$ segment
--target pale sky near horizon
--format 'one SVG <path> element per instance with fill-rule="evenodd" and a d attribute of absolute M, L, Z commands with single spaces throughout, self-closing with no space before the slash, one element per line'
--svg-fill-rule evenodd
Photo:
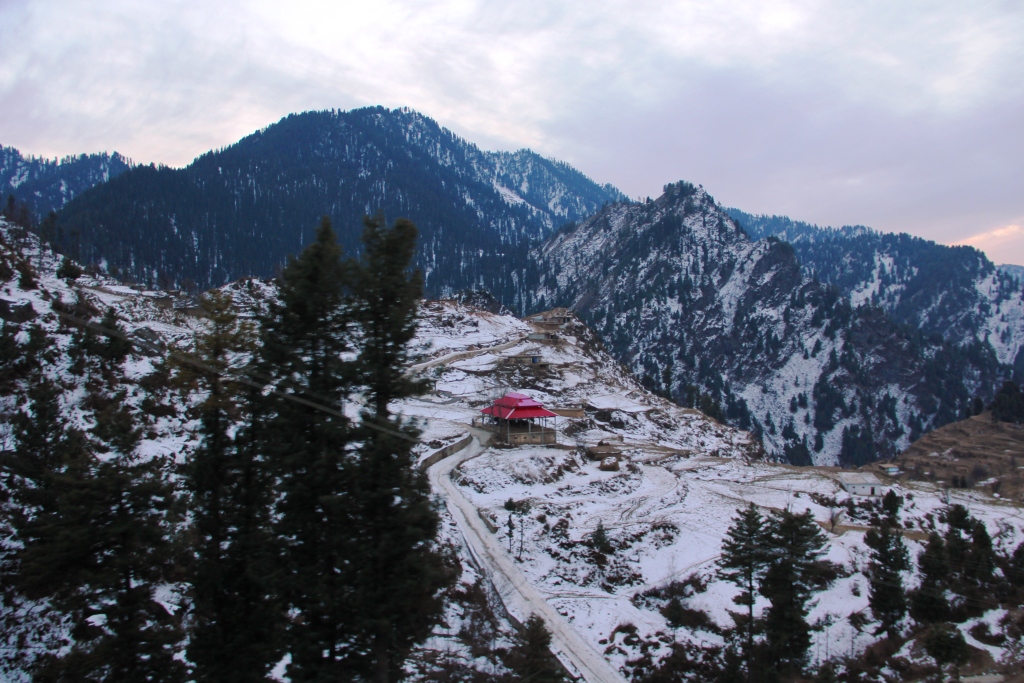
<path fill-rule="evenodd" d="M 1024 2 L 760 0 L 657 2 L 450 1 L 294 2 L 142 1 L 0 0 L 0 143 L 40 156 L 116 150 L 138 162 L 183 166 L 206 150 L 225 146 L 293 111 L 375 105 L 413 107 L 485 149 L 528 148 L 572 164 L 600 183 L 610 182 L 632 196 L 657 196 L 665 183 L 682 179 L 701 184 L 724 205 L 827 225 L 858 224 L 981 248 L 997 263 L 1024 263 Z"/>

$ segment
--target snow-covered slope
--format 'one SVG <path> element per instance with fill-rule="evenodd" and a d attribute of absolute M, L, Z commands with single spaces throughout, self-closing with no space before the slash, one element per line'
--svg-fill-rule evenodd
<path fill-rule="evenodd" d="M 812 661 L 823 661 L 828 653 L 859 653 L 879 638 L 870 634 L 864 532 L 878 507 L 850 503 L 829 468 L 799 468 L 767 462 L 753 437 L 648 392 L 604 348 L 595 334 L 574 317 L 549 340 L 528 339 L 539 328 L 513 316 L 483 311 L 455 301 L 425 302 L 415 346 L 420 353 L 413 371 L 433 381 L 430 392 L 395 406 L 423 427 L 420 457 L 423 465 L 466 441 L 482 408 L 505 391 L 521 391 L 560 411 L 558 445 L 484 449 L 452 471 L 452 479 L 500 549 L 512 545 L 507 557 L 569 630 L 626 677 L 650 670 L 678 642 L 705 649 L 722 643 L 721 629 L 730 627 L 735 588 L 717 578 L 714 564 L 734 511 L 750 501 L 768 509 L 808 510 L 825 526 L 838 509 L 851 511 L 828 536 L 826 557 L 840 568 L 837 577 L 813 598 L 809 619 L 822 627 L 813 633 Z M 30 328 L 38 324 L 55 342 L 45 373 L 62 387 L 61 406 L 86 429 L 91 425 L 81 380 L 71 370 L 68 349 L 76 328 L 58 312 L 90 311 L 94 319 L 108 306 L 117 309 L 129 334 L 170 349 L 187 349 L 206 322 L 188 311 L 188 298 L 127 287 L 109 278 L 83 275 L 73 286 L 55 276 L 60 261 L 29 236 L 20 239 L 4 227 L 3 261 L 11 273 L 0 287 L 7 325 L 17 325 L 19 343 L 26 343 Z M 491 578 L 455 515 L 443 510 L 440 542 L 449 548 L 459 579 L 447 595 L 444 622 L 406 665 L 415 680 L 453 669 L 493 678 L 505 671 L 492 649 L 509 645 L 514 622 L 529 616 L 522 612 L 505 614 Z M 160 372 L 161 356 L 135 352 L 118 368 L 127 406 L 147 421 L 140 455 L 161 460 L 170 481 L 196 445 L 196 426 L 187 409 L 196 398 L 156 390 L 144 379 Z M 915 555 L 927 530 L 944 530 L 941 513 L 947 502 L 962 503 L 987 527 L 1000 552 L 1024 540 L 1024 519 L 1017 504 L 972 491 L 946 491 L 921 482 L 896 488 L 907 500 L 899 520 Z M 663 588 L 674 583 L 682 588 L 684 607 L 707 615 L 704 625 L 672 629 L 661 614 Z M 275 294 L 272 284 L 248 279 L 227 286 L 243 315 L 257 315 Z M 1002 613 L 991 611 L 958 625 L 972 646 L 988 651 L 996 662 L 1010 656 L 1011 644 L 993 645 L 974 639 L 971 628 L 983 621 L 999 632 Z M 748 249 L 744 267 L 756 279 L 770 277 L 759 264 L 777 247 L 763 242 Z M 605 471 L 585 451 L 602 443 L 618 451 L 619 471 Z M 160 595 L 167 609 L 188 609 L 184 587 L 170 584 Z M 599 523 L 608 534 L 611 551 L 596 553 L 591 539 Z M 0 398 L 5 416 L 17 409 L 18 393 Z M 52 643 L 34 640 L 25 621 L 26 644 L 46 648 Z M 907 661 L 922 661 L 923 654 L 907 645 Z M 9 669 L 9 680 L 24 680 L 24 670 Z M 506 532 L 510 514 L 517 531 L 511 540 Z M 10 448 L 11 431 L 2 432 L 3 449 Z M 903 577 L 910 587 L 918 580 L 912 570 Z M 736 310 L 744 304 L 742 293 L 734 294 Z M 36 277 L 24 278 L 27 264 Z"/>
<path fill-rule="evenodd" d="M 116 153 L 86 154 L 65 157 L 61 159 L 47 159 L 22 155 L 18 150 L 11 147 L 0 146 L 0 196 L 6 201 L 7 196 L 11 195 L 28 206 L 39 216 L 45 216 L 50 210 L 58 210 L 80 193 L 131 168 L 133 162 Z"/>
<path fill-rule="evenodd" d="M 553 408 L 584 406 L 583 417 L 561 420 L 560 446 L 492 447 L 456 466 L 451 476 L 531 587 L 588 643 L 627 677 L 644 674 L 680 642 L 698 649 L 725 645 L 721 631 L 733 627 L 735 587 L 717 577 L 716 564 L 724 537 L 737 509 L 751 501 L 765 510 L 809 511 L 828 532 L 824 558 L 837 565 L 837 577 L 812 599 L 808 620 L 818 625 L 810 651 L 811 665 L 850 654 L 856 656 L 881 638 L 872 634 L 868 594 L 866 530 L 879 513 L 878 503 L 854 499 L 840 487 L 834 468 L 799 468 L 761 460 L 748 434 L 715 423 L 696 411 L 680 409 L 640 388 L 598 345 L 585 326 L 575 321 L 557 342 L 506 342 L 523 331 L 521 322 L 506 317 L 505 334 L 492 335 L 493 348 L 446 344 L 442 362 L 423 369 L 436 383 L 434 393 L 406 401 L 402 410 L 425 421 L 427 433 L 455 444 L 490 399 L 509 389 L 524 392 Z M 1004 553 L 1024 541 L 1024 520 L 1018 504 L 973 491 L 947 491 L 928 484 L 908 482 L 893 489 L 907 501 L 899 517 L 914 559 L 931 529 L 943 531 L 942 514 L 948 504 L 963 503 L 984 524 Z M 704 627 L 673 628 L 660 612 L 667 600 L 658 592 L 673 584 L 682 586 L 684 607 L 704 613 L 709 620 Z M 994 610 L 959 625 L 970 645 L 989 652 L 996 662 L 1011 660 L 1012 648 L 979 642 L 970 631 L 981 622 L 998 632 L 1004 611 Z M 433 339 L 438 321 L 472 313 L 446 301 L 428 304 L 422 335 Z M 602 442 L 620 450 L 620 471 L 604 471 L 584 453 Z M 606 530 L 613 552 L 597 553 L 591 540 L 599 524 Z M 927 656 L 909 646 L 900 655 L 909 663 L 927 663 Z M 526 355 L 550 366 L 538 372 L 513 360 Z M 904 574 L 908 587 L 916 586 L 916 570 Z M 508 519 L 515 529 L 509 539 Z"/>
<path fill-rule="evenodd" d="M 976 340 L 991 345 L 999 362 L 1013 364 L 1024 341 L 1024 293 L 1020 281 L 1020 266 L 994 266 L 981 251 L 968 246 L 947 246 L 906 234 L 883 233 L 861 226 L 821 227 L 779 216 L 751 215 L 736 209 L 726 209 L 751 237 L 758 239 L 774 236 L 793 245 L 804 272 L 836 286 L 857 306 L 867 304 L 880 306 L 898 322 L 931 334 L 937 334 L 956 344 L 965 344 Z"/>
<path fill-rule="evenodd" d="M 626 362 L 648 387 L 760 433 L 768 452 L 798 464 L 862 463 L 895 454 L 926 430 L 955 420 L 978 391 L 991 392 L 1003 371 L 990 348 L 978 343 L 961 347 L 902 328 L 877 306 L 854 307 L 847 296 L 803 274 L 791 246 L 772 237 L 753 242 L 703 189 L 683 182 L 666 186 L 664 195 L 646 204 L 613 204 L 585 222 L 560 231 L 533 252 L 544 274 L 537 296 L 548 303 L 573 307 L 605 340 L 616 357 Z"/>

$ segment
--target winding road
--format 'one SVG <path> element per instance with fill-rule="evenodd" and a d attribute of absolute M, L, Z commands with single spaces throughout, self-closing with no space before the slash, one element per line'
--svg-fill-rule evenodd
<path fill-rule="evenodd" d="M 410 376 L 427 369 L 437 366 L 487 353 L 495 352 L 509 349 L 521 343 L 527 339 L 527 335 L 524 335 L 498 345 L 454 352 L 420 363 L 410 366 L 405 375 Z"/>
<path fill-rule="evenodd" d="M 476 508 L 461 492 L 450 476 L 453 469 L 461 463 L 479 455 L 484 449 L 479 438 L 487 433 L 474 429 L 472 443 L 462 450 L 428 468 L 428 478 L 433 489 L 444 498 L 451 513 L 461 531 L 474 558 L 487 574 L 510 615 L 523 624 L 532 613 L 541 616 L 552 636 L 552 651 L 569 669 L 580 676 L 588 683 L 626 683 L 625 678 L 608 663 L 601 654 L 582 638 L 530 583 L 511 557 L 505 552 L 499 539 L 487 529 Z"/>

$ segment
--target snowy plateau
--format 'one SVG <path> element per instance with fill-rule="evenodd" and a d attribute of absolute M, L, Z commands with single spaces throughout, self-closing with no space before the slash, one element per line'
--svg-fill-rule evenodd
<path fill-rule="evenodd" d="M 835 577 L 812 597 L 808 621 L 813 625 L 810 664 L 859 656 L 878 641 L 868 603 L 866 531 L 879 510 L 877 500 L 850 496 L 839 486 L 836 467 L 794 467 L 768 461 L 760 444 L 750 435 L 647 392 L 575 317 L 551 339 L 530 340 L 535 327 L 525 320 L 449 300 L 424 302 L 412 371 L 430 380 L 432 391 L 396 406 L 422 428 L 419 462 L 428 471 L 443 516 L 440 542 L 457 556 L 462 569 L 457 586 L 448 593 L 444 622 L 407 665 L 414 678 L 427 662 L 451 657 L 488 675 L 501 672 L 501 664 L 473 648 L 467 636 L 481 607 L 467 596 L 479 595 L 497 624 L 493 644 L 501 645 L 532 612 L 542 616 L 553 635 L 553 649 L 568 671 L 591 683 L 630 680 L 640 662 L 656 663 L 678 643 L 707 648 L 723 645 L 722 630 L 733 626 L 737 589 L 716 574 L 722 542 L 737 510 L 752 502 L 765 510 L 809 511 L 826 534 L 825 558 L 836 566 Z M 60 261 L 29 235 L 17 237 L 4 227 L 5 259 L 25 259 L 36 271 L 36 287 L 21 288 L 17 276 L 0 286 L 7 311 L 20 311 L 25 323 L 43 327 L 58 342 L 45 371 L 64 389 L 61 404 L 72 420 L 85 420 L 81 382 L 67 371 L 71 329 L 57 313 L 85 304 L 100 312 L 113 306 L 130 336 L 148 343 L 148 353 L 133 353 L 122 367 L 127 405 L 142 414 L 153 411 L 138 383 L 162 361 L 163 350 L 189 350 L 206 323 L 189 307 L 168 305 L 169 293 L 139 290 L 98 275 L 83 275 L 73 285 L 55 276 Z M 913 560 L 902 581 L 911 589 L 918 583 L 915 560 L 929 531 L 944 531 L 942 511 L 957 502 L 985 526 L 1000 553 L 1024 541 L 1024 516 L 1019 505 L 975 490 L 942 489 L 924 482 L 891 485 L 905 502 L 898 517 Z M 559 418 L 557 444 L 498 448 L 479 424 L 480 410 L 508 391 L 519 391 L 566 415 Z M 197 425 L 185 409 L 199 398 L 178 396 L 149 417 L 139 455 L 163 460 L 171 473 L 195 450 Z M 1007 627 L 1009 612 L 996 608 L 956 625 L 977 657 L 976 673 L 1019 670 L 1023 659 L 1019 640 L 976 639 L 981 623 L 993 634 Z M 708 617 L 698 626 L 673 628 L 661 613 L 664 602 L 655 589 L 674 583 L 684 586 L 683 605 Z M 274 295 L 274 285 L 250 278 L 224 287 L 244 315 L 257 315 Z M 895 656 L 908 667 L 932 662 L 913 639 Z M 603 445 L 617 451 L 617 470 L 602 469 L 586 450 Z M 181 586 L 167 586 L 162 599 L 168 610 L 188 609 L 188 596 Z M 599 524 L 606 530 L 611 551 L 598 557 L 590 542 Z M 0 407 L 7 414 L 20 408 L 10 395 Z M 11 448 L 10 430 L 0 433 L 0 448 Z M 7 681 L 25 680 L 24 672 L 7 670 Z M 512 516 L 516 532 L 509 538 L 508 521 Z M 30 623 L 22 636 L 32 643 Z"/>

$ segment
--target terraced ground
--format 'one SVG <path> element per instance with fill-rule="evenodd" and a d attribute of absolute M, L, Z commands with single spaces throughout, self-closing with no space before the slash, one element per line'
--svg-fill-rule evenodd
<path fill-rule="evenodd" d="M 1024 501 L 1024 426 L 993 420 L 989 411 L 930 432 L 915 442 L 894 461 L 904 473 L 898 478 L 908 481 L 929 481 L 941 485 L 954 485 L 954 477 L 967 480 L 968 487 L 985 490 L 1007 500 Z M 874 470 L 887 463 L 869 466 Z"/>

